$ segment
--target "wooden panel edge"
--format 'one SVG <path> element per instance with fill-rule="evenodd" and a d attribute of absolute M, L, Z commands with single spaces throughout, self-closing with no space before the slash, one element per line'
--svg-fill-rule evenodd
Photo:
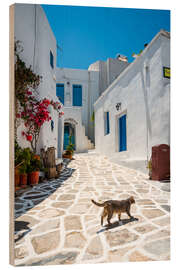
<path fill-rule="evenodd" d="M 9 263 L 14 266 L 14 252 L 15 254 L 14 247 L 14 191 L 15 193 L 14 186 L 14 4 L 9 7 Z"/>

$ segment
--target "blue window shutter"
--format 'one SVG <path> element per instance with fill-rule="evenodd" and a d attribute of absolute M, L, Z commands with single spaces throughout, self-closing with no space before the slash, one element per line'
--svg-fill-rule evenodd
<path fill-rule="evenodd" d="M 54 57 L 51 51 L 50 52 L 50 64 L 53 69 L 54 67 Z"/>
<path fill-rule="evenodd" d="M 63 104 L 64 104 L 64 84 L 56 84 L 56 95 Z"/>
<path fill-rule="evenodd" d="M 73 85 L 73 106 L 82 106 L 82 86 L 80 85 Z"/>

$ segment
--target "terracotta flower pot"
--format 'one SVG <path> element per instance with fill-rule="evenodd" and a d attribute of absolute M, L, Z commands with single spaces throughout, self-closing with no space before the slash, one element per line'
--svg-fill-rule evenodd
<path fill-rule="evenodd" d="M 24 174 L 20 174 L 20 185 L 22 186 L 26 186 L 27 184 L 27 175 L 25 172 Z"/>
<path fill-rule="evenodd" d="M 39 180 L 39 171 L 35 171 L 28 174 L 28 176 L 29 184 L 32 185 L 38 184 Z"/>
<path fill-rule="evenodd" d="M 64 153 L 63 156 L 63 158 L 72 159 L 72 154 L 68 154 Z"/>
<path fill-rule="evenodd" d="M 40 160 L 40 155 L 34 155 L 34 158 L 38 160 Z"/>
<path fill-rule="evenodd" d="M 20 178 L 19 169 L 17 168 L 15 168 L 15 187 L 19 186 L 20 184 Z"/>

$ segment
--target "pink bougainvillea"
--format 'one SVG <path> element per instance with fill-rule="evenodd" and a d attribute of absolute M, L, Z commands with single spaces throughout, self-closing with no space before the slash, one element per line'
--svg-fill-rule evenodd
<path fill-rule="evenodd" d="M 27 90 L 26 93 L 24 100 L 21 107 L 21 111 L 16 114 L 16 117 L 24 120 L 24 124 L 26 128 L 26 131 L 23 131 L 22 134 L 26 139 L 28 141 L 31 143 L 31 146 L 34 152 L 36 152 L 37 141 L 38 141 L 40 130 L 44 123 L 49 121 L 53 118 L 51 118 L 49 110 L 48 111 L 49 106 L 52 106 L 58 113 L 59 117 L 60 117 L 65 113 L 61 111 L 63 105 L 59 102 L 55 102 L 46 98 L 42 100 L 38 100 L 33 96 L 31 91 Z"/>

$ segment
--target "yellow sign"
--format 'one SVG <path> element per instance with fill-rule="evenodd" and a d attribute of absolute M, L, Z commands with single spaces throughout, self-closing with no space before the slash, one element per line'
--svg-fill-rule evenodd
<path fill-rule="evenodd" d="M 170 80 L 170 68 L 166 67 L 163 67 L 163 74 L 165 78 L 169 78 Z"/>

